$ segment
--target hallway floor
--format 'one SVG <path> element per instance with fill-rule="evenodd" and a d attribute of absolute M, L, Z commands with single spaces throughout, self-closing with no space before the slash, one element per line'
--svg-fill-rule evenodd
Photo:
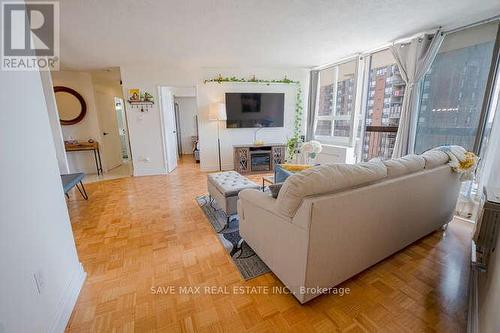
<path fill-rule="evenodd" d="M 130 161 L 126 160 L 119 166 L 108 171 L 101 175 L 93 174 L 86 174 L 86 175 L 83 181 L 85 183 L 90 183 L 113 179 L 128 177 L 132 176 L 133 171 L 132 167 L 132 163 Z"/>

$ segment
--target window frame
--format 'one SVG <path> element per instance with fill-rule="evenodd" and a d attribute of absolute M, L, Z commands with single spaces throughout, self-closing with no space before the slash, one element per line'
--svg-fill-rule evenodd
<path fill-rule="evenodd" d="M 369 108 L 368 105 L 370 101 L 370 81 L 372 62 L 375 54 L 382 52 L 390 51 L 390 47 L 388 46 L 370 52 L 363 55 L 365 58 L 364 65 L 363 90 L 363 94 L 361 102 L 362 112 L 361 125 L 362 125 L 360 133 L 359 142 L 360 143 L 356 148 L 356 158 L 357 162 L 363 161 L 363 149 L 367 143 L 366 136 L 367 128 L 372 129 L 367 132 L 376 133 L 396 133 L 399 128 L 399 122 L 398 126 L 388 125 L 367 125 L 366 122 L 368 116 L 367 112 Z"/>
<path fill-rule="evenodd" d="M 496 22 L 497 26 L 496 40 L 495 40 L 493 48 L 491 61 L 487 78 L 483 100 L 481 104 L 480 113 L 472 150 L 476 155 L 480 156 L 481 149 L 483 141 L 484 132 L 486 125 L 491 102 L 492 102 L 495 85 L 495 82 L 499 65 L 500 31 L 500 19 L 482 23 L 469 27 L 455 31 L 445 32 L 445 36 L 465 30 L 470 29 L 485 24 Z M 427 72 L 419 83 L 419 95 L 417 99 L 416 112 L 411 118 L 410 127 L 409 153 L 413 154 L 416 150 L 418 122 L 422 96 L 424 92 L 424 78 Z"/>
<path fill-rule="evenodd" d="M 474 152 L 479 156 L 483 144 L 484 136 L 484 132 L 487 124 L 488 116 L 492 103 L 495 97 L 494 95 L 495 91 L 495 84 L 496 82 L 500 64 L 500 20 L 497 20 L 497 33 L 496 38 L 493 49 L 492 58 L 486 84 L 485 91 L 482 104 L 481 111 L 478 128 L 476 134 L 474 145 Z"/>
<path fill-rule="evenodd" d="M 358 109 L 357 108 L 359 103 L 358 100 L 359 62 L 360 56 L 357 55 L 319 69 L 318 70 L 317 91 L 315 107 L 314 108 L 314 121 L 312 137 L 313 139 L 325 144 L 343 146 L 348 147 L 352 146 L 355 135 L 355 127 L 354 120 Z M 355 61 L 355 68 L 353 76 L 354 80 L 353 85 L 352 111 L 350 115 L 336 115 L 338 84 L 339 66 Z M 328 115 L 319 115 L 319 106 L 321 82 L 321 71 L 333 68 L 335 68 L 335 77 L 333 85 L 334 94 L 333 95 L 334 100 L 332 114 Z M 334 135 L 335 131 L 335 121 L 350 121 L 350 129 L 348 137 Z M 327 120 L 332 122 L 330 135 L 316 135 L 317 122 L 321 120 Z"/>
<path fill-rule="evenodd" d="M 308 110 L 309 117 L 314 117 L 311 123 L 311 134 L 307 134 L 309 138 L 315 139 L 325 144 L 347 147 L 354 147 L 356 160 L 360 162 L 363 158 L 363 148 L 365 144 L 366 128 L 366 123 L 369 99 L 370 69 L 373 55 L 379 52 L 389 50 L 391 46 L 387 44 L 382 47 L 357 54 L 328 65 L 314 68 L 313 70 L 318 72 L 318 78 L 316 84 L 316 97 L 313 110 Z M 320 86 L 321 71 L 330 68 L 339 66 L 358 59 L 355 69 L 353 91 L 353 111 L 351 116 L 335 116 L 335 111 L 330 116 L 322 116 L 318 115 L 319 108 Z M 500 74 L 500 18 L 491 19 L 443 32 L 447 35 L 479 25 L 493 22 L 497 22 L 497 37 L 494 46 L 492 58 L 481 109 L 480 118 L 476 134 L 473 151 L 478 155 L 481 150 L 486 123 L 491 102 L 493 98 L 495 83 Z M 408 144 L 408 154 L 415 153 L 418 118 L 418 114 L 413 114 L 410 121 L 410 140 Z M 335 126 L 335 120 L 350 120 L 351 127 L 349 138 L 334 136 Z M 318 120 L 328 120 L 332 122 L 331 135 L 315 135 Z M 424 80 L 420 80 L 419 92 L 423 92 Z M 417 99 L 417 110 L 420 110 L 420 95 Z"/>

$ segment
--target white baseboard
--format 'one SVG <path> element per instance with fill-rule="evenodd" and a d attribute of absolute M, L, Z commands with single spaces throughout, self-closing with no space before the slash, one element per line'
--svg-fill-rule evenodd
<path fill-rule="evenodd" d="M 59 303 L 58 308 L 55 319 L 48 332 L 55 333 L 63 333 L 65 330 L 77 300 L 82 287 L 87 275 L 83 268 L 81 262 L 78 267 L 75 271 Z"/>
<path fill-rule="evenodd" d="M 465 218 L 458 215 L 454 215 L 454 219 L 465 222 L 473 224 L 477 223 L 474 220 Z"/>
<path fill-rule="evenodd" d="M 230 163 L 232 164 L 223 164 L 222 166 L 222 170 L 225 171 L 234 170 L 234 164 Z"/>
<path fill-rule="evenodd" d="M 154 169 L 136 168 L 134 166 L 134 176 L 142 176 L 159 175 L 163 175 L 167 174 L 165 170 L 163 169 Z"/>
<path fill-rule="evenodd" d="M 479 333 L 479 319 L 478 296 L 478 275 L 479 273 L 477 269 L 474 265 L 476 262 L 476 249 L 475 242 L 471 240 L 471 261 L 469 281 L 469 289 L 467 323 L 467 333 Z"/>
<path fill-rule="evenodd" d="M 200 167 L 200 171 L 205 172 L 214 172 L 219 171 L 219 166 L 217 165 L 206 165 Z M 234 170 L 234 165 L 232 164 L 223 164 L 222 166 L 222 170 L 225 171 Z"/>

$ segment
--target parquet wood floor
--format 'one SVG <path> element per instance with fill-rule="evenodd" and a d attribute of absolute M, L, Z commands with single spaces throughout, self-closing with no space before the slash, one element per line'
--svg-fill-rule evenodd
<path fill-rule="evenodd" d="M 323 295 L 304 305 L 300 305 L 291 295 L 269 294 L 172 294 L 152 292 L 152 289 L 186 286 L 211 286 L 231 288 L 237 286 L 283 286 L 272 273 L 244 282 L 193 198 L 206 192 L 206 176 L 190 159 L 183 159 L 175 172 L 165 176 L 132 177 L 100 182 L 86 185 L 91 200 L 85 201 L 76 193 L 72 193 L 68 205 L 79 256 L 88 275 L 67 328 L 67 332 L 357 332 L 465 332 L 471 225 L 457 221 L 451 223 L 446 233 L 436 232 L 342 284 L 351 291 L 349 295 Z"/>

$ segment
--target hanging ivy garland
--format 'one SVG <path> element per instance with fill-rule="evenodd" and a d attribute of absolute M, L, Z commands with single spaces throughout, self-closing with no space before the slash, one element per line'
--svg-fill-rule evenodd
<path fill-rule="evenodd" d="M 237 82 L 244 83 L 260 83 L 268 85 L 273 84 L 295 84 L 297 88 L 296 93 L 295 113 L 294 120 L 294 130 L 291 138 L 288 139 L 287 144 L 287 152 L 289 159 L 293 159 L 296 156 L 300 140 L 303 115 L 302 96 L 302 90 L 300 85 L 300 81 L 289 80 L 286 76 L 282 79 L 278 80 L 269 80 L 257 79 L 255 75 L 250 78 L 238 78 L 234 76 L 230 77 L 224 77 L 220 74 L 216 78 L 205 80 L 204 83 L 233 83 Z"/>

